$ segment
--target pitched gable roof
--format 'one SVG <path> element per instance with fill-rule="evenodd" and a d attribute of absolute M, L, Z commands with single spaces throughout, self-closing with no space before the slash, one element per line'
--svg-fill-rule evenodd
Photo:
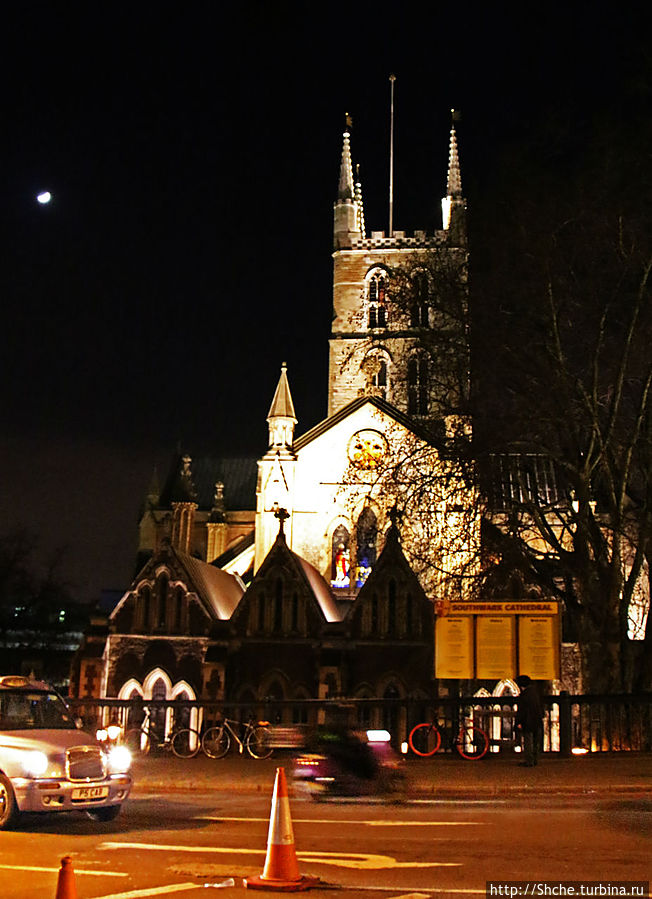
<path fill-rule="evenodd" d="M 396 525 L 392 524 L 386 533 L 384 546 L 368 577 L 351 606 L 347 617 L 350 618 L 356 615 L 370 593 L 377 589 L 379 583 L 384 585 L 389 575 L 395 575 L 400 572 L 402 577 L 410 584 L 415 596 L 419 597 L 425 604 L 431 604 L 406 558 L 400 543 L 399 533 Z"/>
<path fill-rule="evenodd" d="M 115 617 L 128 596 L 135 591 L 141 581 L 154 578 L 156 570 L 163 565 L 169 570 L 172 579 L 182 581 L 189 593 L 195 593 L 202 603 L 207 613 L 211 618 L 219 620 L 228 620 L 236 609 L 245 590 L 244 584 L 238 576 L 226 572 L 212 565 L 180 552 L 170 544 L 166 545 L 150 559 L 141 570 L 112 612 L 110 618 Z"/>
<path fill-rule="evenodd" d="M 245 591 L 244 585 L 238 576 L 226 572 L 217 567 L 190 556 L 177 552 L 178 560 L 188 573 L 189 581 L 193 584 L 195 591 L 203 600 L 215 617 L 220 620 L 229 620 Z"/>
<path fill-rule="evenodd" d="M 190 464 L 192 479 L 196 492 L 196 501 L 200 510 L 208 510 L 212 508 L 215 495 L 215 483 L 220 480 L 224 485 L 224 502 L 228 511 L 255 510 L 256 504 L 257 458 L 223 458 L 202 456 L 191 459 Z M 163 508 L 170 508 L 183 463 L 183 456 L 177 455 L 172 461 L 170 472 L 160 495 L 159 505 Z"/>
<path fill-rule="evenodd" d="M 378 397 L 366 395 L 354 400 L 340 409 L 328 418 L 320 422 L 304 434 L 299 437 L 294 441 L 293 450 L 297 452 L 327 431 L 344 420 L 366 404 L 372 405 L 408 430 L 428 441 L 430 437 L 415 421 L 387 402 Z"/>
<path fill-rule="evenodd" d="M 256 573 L 247 591 L 255 590 L 259 583 L 265 579 L 271 567 L 281 562 L 285 562 L 293 568 L 300 580 L 304 582 L 307 592 L 313 596 L 325 621 L 330 622 L 340 621 L 342 617 L 328 584 L 315 567 L 288 548 L 284 535 L 279 533 L 275 542 Z"/>

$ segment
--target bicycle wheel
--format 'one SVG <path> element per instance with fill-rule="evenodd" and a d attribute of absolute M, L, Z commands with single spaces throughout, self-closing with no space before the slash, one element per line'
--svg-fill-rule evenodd
<path fill-rule="evenodd" d="M 455 742 L 455 748 L 461 757 L 468 760 L 478 760 L 484 757 L 488 750 L 489 746 L 489 737 L 484 731 L 477 727 L 470 725 L 467 726 L 463 725 Z"/>
<path fill-rule="evenodd" d="M 187 727 L 176 732 L 171 739 L 171 750 L 176 757 L 185 759 L 195 757 L 201 749 L 201 740 L 199 734 L 195 731 Z"/>
<path fill-rule="evenodd" d="M 151 747 L 151 743 L 150 738 L 146 731 L 139 728 L 132 728 L 127 731 L 124 738 L 123 743 L 129 750 L 133 757 L 144 756 L 149 754 Z"/>
<path fill-rule="evenodd" d="M 429 723 L 422 723 L 415 726 L 410 733 L 408 739 L 409 746 L 415 754 L 424 757 L 428 757 L 434 755 L 440 747 L 441 743 L 441 735 L 436 725 Z"/>
<path fill-rule="evenodd" d="M 219 725 L 207 729 L 204 734 L 201 740 L 201 749 L 207 757 L 217 759 L 224 757 L 227 753 L 230 747 L 231 740 L 229 734 L 223 726 Z"/>
<path fill-rule="evenodd" d="M 248 752 L 253 758 L 260 759 L 268 758 L 272 755 L 273 749 L 269 744 L 270 740 L 269 729 L 263 726 L 258 726 L 251 729 L 247 735 L 245 741 L 245 745 Z"/>

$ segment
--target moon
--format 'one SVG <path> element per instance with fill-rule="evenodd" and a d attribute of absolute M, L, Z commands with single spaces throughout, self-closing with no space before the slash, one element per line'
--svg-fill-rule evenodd
<path fill-rule="evenodd" d="M 42 205 L 48 204 L 51 201 L 52 197 L 51 193 L 48 191 L 44 191 L 39 193 L 36 198 L 38 202 Z"/>

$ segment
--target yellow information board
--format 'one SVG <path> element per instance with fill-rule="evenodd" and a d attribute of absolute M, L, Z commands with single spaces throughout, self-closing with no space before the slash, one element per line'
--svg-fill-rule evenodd
<path fill-rule="evenodd" d="M 466 679 L 501 680 L 525 673 L 535 680 L 551 680 L 560 677 L 560 628 L 559 607 L 556 602 L 510 601 L 466 602 L 438 604 L 435 639 L 435 676 L 439 679 Z"/>
<path fill-rule="evenodd" d="M 500 616 L 483 615 L 478 617 L 476 624 L 476 677 L 480 679 L 501 679 L 515 676 L 516 661 L 515 616 L 510 615 Z"/>
<path fill-rule="evenodd" d="M 474 664 L 474 640 L 473 617 L 466 615 L 452 616 L 439 619 L 437 623 L 435 656 L 436 662 L 436 678 L 457 678 L 466 679 L 473 678 Z"/>
<path fill-rule="evenodd" d="M 519 674 L 526 674 L 535 680 L 544 680 L 553 679 L 558 676 L 559 664 L 559 630 L 556 618 L 541 616 L 528 616 L 524 615 L 519 618 Z"/>

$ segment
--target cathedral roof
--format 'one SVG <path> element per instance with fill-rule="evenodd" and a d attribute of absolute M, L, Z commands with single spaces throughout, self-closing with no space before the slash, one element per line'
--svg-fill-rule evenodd
<path fill-rule="evenodd" d="M 177 552 L 177 558 L 187 572 L 191 583 L 197 593 L 204 601 L 216 617 L 221 620 L 229 620 L 245 591 L 244 586 L 239 578 L 212 565 L 190 556 Z"/>
<path fill-rule="evenodd" d="M 196 593 L 208 613 L 218 620 L 229 620 L 245 591 L 244 585 L 238 576 L 229 573 L 199 559 L 179 551 L 169 541 L 165 541 L 155 555 L 150 558 L 109 616 L 114 619 L 120 608 L 142 581 L 154 581 L 162 564 L 167 568 L 171 579 L 183 582 L 190 593 Z"/>
<path fill-rule="evenodd" d="M 340 620 L 342 616 L 334 599 L 330 588 L 327 582 L 315 567 L 294 552 L 290 551 L 290 555 L 295 559 L 309 583 L 314 596 L 319 604 L 326 621 L 331 622 Z"/>
<path fill-rule="evenodd" d="M 428 440 L 428 436 L 422 428 L 411 418 L 381 398 L 370 395 L 365 395 L 357 398 L 341 408 L 328 418 L 323 420 L 295 440 L 293 447 L 295 453 L 366 404 L 371 404 L 403 426 L 408 430 Z"/>
<path fill-rule="evenodd" d="M 227 510 L 255 510 L 256 500 L 257 458 L 230 458 L 208 457 L 192 457 L 190 464 L 192 478 L 196 493 L 196 501 L 199 509 L 208 510 L 212 508 L 215 495 L 215 483 L 220 480 L 224 486 L 224 503 Z M 170 474 L 160 494 L 160 507 L 168 508 L 174 499 L 174 490 L 184 458 L 179 454 L 173 461 Z"/>

